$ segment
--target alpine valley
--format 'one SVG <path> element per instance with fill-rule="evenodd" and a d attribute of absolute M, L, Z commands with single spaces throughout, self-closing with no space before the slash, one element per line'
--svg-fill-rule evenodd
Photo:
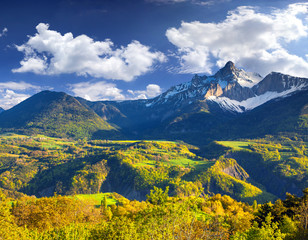
<path fill-rule="evenodd" d="M 64 194 L 71 194 L 95 192 L 116 192 L 128 198 L 143 200 L 154 186 L 164 188 L 169 186 L 171 195 L 179 195 L 213 194 L 218 193 L 227 194 L 238 200 L 249 202 L 256 200 L 263 202 L 284 197 L 286 192 L 301 195 L 302 190 L 308 186 L 308 79 L 295 77 L 274 72 L 263 78 L 258 73 L 248 73 L 229 62 L 213 76 L 194 76 L 191 81 L 173 87 L 153 99 L 144 100 L 91 102 L 81 98 L 75 98 L 65 93 L 45 91 L 39 93 L 0 114 L 1 148 L 0 187 L 12 196 L 27 194 L 39 196 L 51 196 L 55 193 Z"/>
<path fill-rule="evenodd" d="M 153 99 L 122 101 L 103 101 L 93 102 L 61 92 L 43 91 L 29 98 L 8 110 L 0 109 L 0 238 L 7 239 L 307 239 L 308 231 L 304 228 L 307 205 L 308 189 L 308 79 L 273 72 L 263 78 L 258 73 L 249 73 L 235 67 L 233 62 L 229 62 L 213 76 L 194 76 L 191 81 L 173 87 Z"/>

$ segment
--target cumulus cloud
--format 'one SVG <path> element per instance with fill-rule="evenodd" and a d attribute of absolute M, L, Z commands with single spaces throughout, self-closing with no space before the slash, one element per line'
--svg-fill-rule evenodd
<path fill-rule="evenodd" d="M 81 97 L 90 101 L 114 100 L 121 100 L 142 99 L 151 98 L 156 96 L 161 93 L 161 89 L 159 85 L 153 84 L 149 84 L 146 88 L 146 90 L 135 90 L 137 91 L 128 90 L 128 94 L 124 94 L 122 90 L 117 87 L 116 84 L 108 83 L 104 81 L 95 82 L 82 82 L 74 84 L 70 84 L 69 87 L 70 91 L 76 96 Z"/>
<path fill-rule="evenodd" d="M 21 93 L 16 93 L 15 91 L 7 89 L 7 90 L 0 92 L 0 107 L 2 107 L 4 109 L 8 109 L 23 101 L 31 96 L 32 95 Z"/>
<path fill-rule="evenodd" d="M 159 85 L 153 84 L 149 84 L 148 86 L 147 84 L 146 90 L 138 90 L 132 91 L 134 90 L 128 90 L 128 91 L 133 97 L 133 99 L 144 99 L 153 98 L 160 94 L 161 94 L 162 91 Z"/>
<path fill-rule="evenodd" d="M 22 81 L 18 82 L 8 81 L 10 82 L 0 82 L 0 106 L 4 109 L 8 109 L 19 103 L 32 95 L 25 93 L 25 91 L 38 91 L 42 88 Z"/>
<path fill-rule="evenodd" d="M 40 90 L 41 87 L 27 83 L 23 81 L 17 82 L 10 81 L 8 82 L 0 82 L 0 91 L 2 91 L 6 89 L 15 90 L 24 90 L 31 89 Z"/>
<path fill-rule="evenodd" d="M 5 36 L 8 31 L 7 27 L 6 29 L 5 27 L 0 34 L 0 37 L 4 36 L 4 34 Z"/>
<path fill-rule="evenodd" d="M 143 45 L 137 41 L 131 41 L 126 47 L 122 46 L 118 48 L 114 48 L 114 43 L 109 39 L 102 41 L 95 41 L 91 38 L 85 35 L 74 37 L 72 33 L 67 33 L 63 35 L 57 31 L 49 30 L 49 24 L 39 23 L 36 28 L 37 32 L 34 36 L 30 36 L 28 41 L 24 45 L 16 46 L 17 50 L 24 53 L 24 59 L 20 62 L 21 67 L 11 70 L 14 72 L 32 72 L 36 74 L 50 75 L 75 73 L 78 75 L 89 75 L 93 77 L 101 77 L 108 79 L 131 81 L 135 78 L 152 70 L 153 66 L 157 63 L 166 61 L 165 55 L 158 51 L 151 51 L 150 47 Z"/>
<path fill-rule="evenodd" d="M 166 35 L 169 41 L 177 47 L 177 56 L 180 60 L 180 65 L 177 70 L 182 73 L 205 73 L 212 74 L 212 70 L 215 65 L 221 67 L 228 61 L 232 60 L 238 65 L 252 71 L 257 71 L 264 75 L 272 71 L 278 71 L 294 75 L 308 77 L 308 64 L 307 60 L 288 51 L 287 47 L 294 42 L 307 38 L 308 34 L 308 25 L 307 21 L 308 7 L 308 3 L 299 3 L 290 5 L 285 9 L 275 9 L 270 14 L 260 13 L 257 8 L 246 6 L 239 7 L 235 10 L 229 12 L 225 20 L 218 23 L 182 22 L 180 28 L 171 28 L 166 31 Z"/>
<path fill-rule="evenodd" d="M 108 83 L 104 81 L 99 81 L 101 82 L 82 82 L 74 84 L 70 84 L 69 87 L 72 92 L 77 96 L 84 98 L 90 101 L 112 100 L 124 100 L 125 96 L 122 94 L 122 90 L 118 89 L 115 84 L 111 83 Z"/>

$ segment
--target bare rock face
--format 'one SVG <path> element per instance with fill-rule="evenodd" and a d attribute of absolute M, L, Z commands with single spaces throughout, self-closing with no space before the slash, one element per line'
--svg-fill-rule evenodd
<path fill-rule="evenodd" d="M 236 162 L 235 164 L 227 167 L 228 168 L 222 169 L 222 173 L 223 172 L 237 179 L 241 180 L 246 181 L 249 177 L 248 173 L 239 165 Z"/>
<path fill-rule="evenodd" d="M 253 77 L 252 77 L 243 70 L 239 69 L 236 68 L 233 62 L 229 61 L 230 62 L 227 62 L 225 66 L 217 72 L 214 76 L 217 80 L 217 82 L 221 84 L 223 88 L 223 92 L 222 96 L 233 100 L 242 101 L 252 97 L 255 95 L 251 89 L 252 88 L 246 87 L 252 85 L 253 85 L 254 81 Z"/>
<path fill-rule="evenodd" d="M 223 93 L 223 91 L 221 87 L 218 83 L 211 83 L 210 86 L 207 91 L 205 95 L 205 97 L 206 99 L 212 96 L 214 96 L 218 97 L 222 95 Z"/>
<path fill-rule="evenodd" d="M 236 74 L 235 74 L 238 69 L 235 66 L 233 62 L 230 61 L 226 63 L 226 65 L 215 74 L 214 77 L 219 80 L 227 80 L 231 81 L 235 80 L 236 76 Z"/>
<path fill-rule="evenodd" d="M 239 84 L 236 82 L 232 82 L 227 85 L 223 92 L 223 96 L 233 100 L 242 101 L 255 96 L 255 95 L 251 89 L 247 87 L 243 87 Z"/>
<path fill-rule="evenodd" d="M 223 93 L 219 95 L 214 95 L 217 96 L 221 96 L 226 97 L 233 100 L 242 101 L 252 97 L 255 95 L 252 90 L 247 86 L 253 85 L 255 80 L 254 79 L 252 74 L 250 75 L 243 70 L 239 69 L 236 68 L 233 62 L 229 61 L 230 62 L 227 62 L 225 66 L 216 73 L 213 77 L 218 84 L 219 84 L 223 91 Z M 260 76 L 256 74 L 255 74 L 255 76 Z"/>

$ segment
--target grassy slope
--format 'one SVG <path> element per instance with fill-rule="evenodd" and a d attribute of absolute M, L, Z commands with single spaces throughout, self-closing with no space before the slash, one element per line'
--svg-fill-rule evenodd
<path fill-rule="evenodd" d="M 223 145 L 223 146 L 231 148 L 235 150 L 244 150 L 249 149 L 249 145 L 252 143 L 248 141 L 215 141 L 219 144 Z"/>
<path fill-rule="evenodd" d="M 112 205 L 117 204 L 118 201 L 114 194 L 110 193 L 99 193 L 95 194 L 80 194 L 74 195 L 74 197 L 80 200 L 87 201 L 87 202 L 91 202 L 95 205 L 99 207 L 106 196 L 107 204 L 108 206 Z"/>

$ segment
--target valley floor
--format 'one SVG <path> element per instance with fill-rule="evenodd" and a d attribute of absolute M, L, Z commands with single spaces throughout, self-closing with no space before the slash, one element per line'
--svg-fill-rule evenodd
<path fill-rule="evenodd" d="M 308 187 L 308 159 L 307 142 L 299 136 L 269 136 L 257 139 L 242 139 L 238 141 L 214 141 L 207 145 L 195 146 L 177 141 L 136 140 L 76 140 L 61 138 L 53 138 L 41 135 L 28 136 L 8 133 L 0 136 L 0 188 L 1 192 L 0 237 L 4 239 L 233 239 L 305 239 L 298 237 L 308 236 L 304 219 L 306 219 L 307 191 L 301 192 Z"/>

